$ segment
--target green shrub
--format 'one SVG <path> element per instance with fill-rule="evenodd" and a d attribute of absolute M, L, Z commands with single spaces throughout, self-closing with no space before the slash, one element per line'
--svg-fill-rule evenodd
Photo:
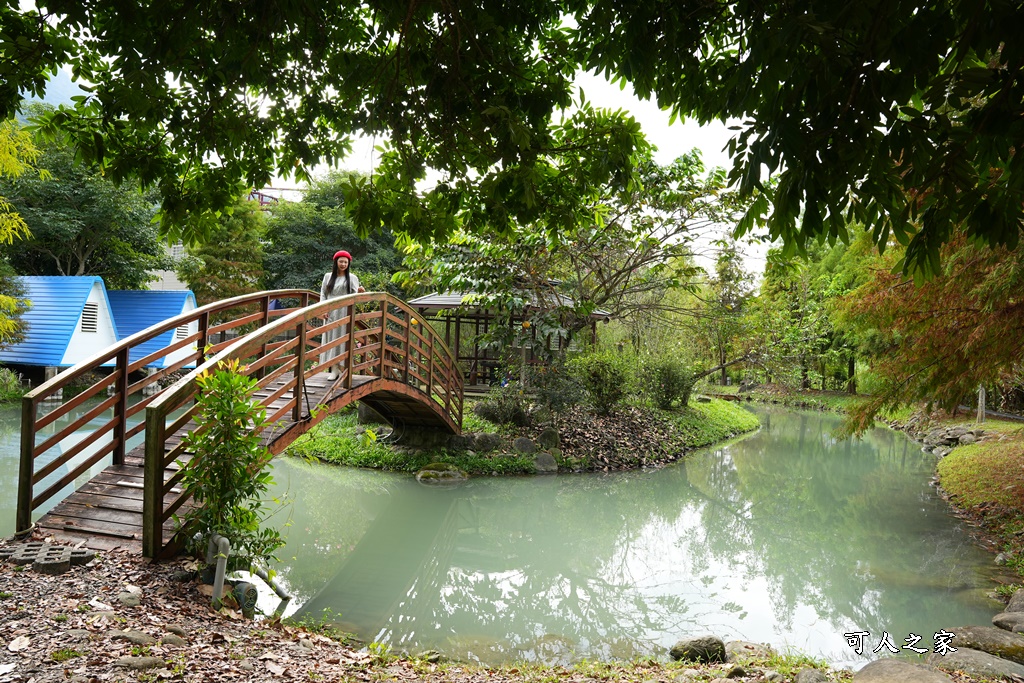
<path fill-rule="evenodd" d="M 559 413 L 581 402 L 585 397 L 585 392 L 579 381 L 569 373 L 564 363 L 553 361 L 546 364 L 534 366 L 530 369 L 529 387 L 535 395 L 538 402 L 545 406 L 554 413 Z"/>
<path fill-rule="evenodd" d="M 21 381 L 21 376 L 17 373 L 7 368 L 0 368 L 0 403 L 11 401 L 21 398 L 25 394 Z"/>
<path fill-rule="evenodd" d="M 485 398 L 473 406 L 473 412 L 478 416 L 495 424 L 504 425 L 526 426 L 529 424 L 528 399 L 517 382 L 511 382 L 507 386 L 491 389 Z"/>
<path fill-rule="evenodd" d="M 211 373 L 205 373 L 197 379 L 198 427 L 185 437 L 185 450 L 193 455 L 183 467 L 182 484 L 192 495 L 196 506 L 177 520 L 180 527 L 199 533 L 199 541 L 191 550 L 203 552 L 211 535 L 217 533 L 228 539 L 231 545 L 230 566 L 234 569 L 251 567 L 254 562 L 268 563 L 283 542 L 277 530 L 260 527 L 267 516 L 268 503 L 264 498 L 273 480 L 268 470 L 271 457 L 254 430 L 267 424 L 266 411 L 252 397 L 257 387 L 256 379 L 239 373 L 236 360 Z"/>
<path fill-rule="evenodd" d="M 670 409 L 675 401 L 679 399 L 681 408 L 687 406 L 696 380 L 693 372 L 682 360 L 662 357 L 651 357 L 644 360 L 641 373 L 643 394 L 648 398 L 660 409 L 665 410 Z"/>
<path fill-rule="evenodd" d="M 582 385 L 590 397 L 596 411 L 602 415 L 606 415 L 627 395 L 631 377 L 629 361 L 620 354 L 609 351 L 603 351 L 574 358 L 569 364 L 570 372 Z"/>

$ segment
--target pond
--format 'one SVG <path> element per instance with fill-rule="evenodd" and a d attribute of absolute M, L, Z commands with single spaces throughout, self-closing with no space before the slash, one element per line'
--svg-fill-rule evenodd
<path fill-rule="evenodd" d="M 994 569 L 991 555 L 979 549 L 930 484 L 935 461 L 901 433 L 876 428 L 859 441 L 838 441 L 830 435 L 840 422 L 835 415 L 760 409 L 761 431 L 662 469 L 611 474 L 516 478 L 474 478 L 454 488 L 430 488 L 408 476 L 309 464 L 286 457 L 275 462 L 276 492 L 292 499 L 273 522 L 280 526 L 290 519 L 279 577 L 297 597 L 289 608 L 295 617 L 333 622 L 365 639 L 411 653 L 434 648 L 449 656 L 492 664 L 521 660 L 551 663 L 659 655 L 681 637 L 706 633 L 758 642 L 823 657 L 834 665 L 858 665 L 876 656 L 870 652 L 887 632 L 898 648 L 913 634 L 924 636 L 917 646 L 932 648 L 934 632 L 970 623 L 987 624 L 999 605 L 986 596 Z M 844 633 L 868 631 L 862 657 L 852 652 Z M 260 605 L 271 611 L 277 602 L 267 595 Z"/>

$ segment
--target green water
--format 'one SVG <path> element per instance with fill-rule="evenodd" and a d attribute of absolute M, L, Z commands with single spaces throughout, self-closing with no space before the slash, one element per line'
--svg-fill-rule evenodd
<path fill-rule="evenodd" d="M 551 663 L 664 654 L 679 637 L 711 632 L 726 639 L 745 639 L 821 656 L 838 665 L 863 664 L 886 631 L 899 648 L 912 633 L 924 636 L 918 646 L 931 647 L 934 632 L 970 623 L 987 624 L 1000 606 L 984 596 L 991 587 L 992 556 L 978 549 L 929 484 L 935 461 L 900 433 L 877 429 L 860 441 L 835 441 L 829 434 L 839 423 L 834 415 L 759 410 L 764 427 L 758 433 L 663 469 L 604 475 L 565 475 L 530 478 L 475 478 L 455 488 L 429 488 L 406 476 L 306 464 L 289 458 L 276 461 L 277 490 L 295 500 L 274 523 L 291 520 L 279 575 L 296 596 L 297 616 L 334 621 L 364 638 L 413 653 L 430 648 L 458 658 L 494 663 L 526 659 Z M 863 656 L 854 654 L 843 633 L 869 631 Z"/>

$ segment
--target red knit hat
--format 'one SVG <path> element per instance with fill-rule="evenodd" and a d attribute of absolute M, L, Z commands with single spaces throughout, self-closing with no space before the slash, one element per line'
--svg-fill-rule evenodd
<path fill-rule="evenodd" d="M 335 253 L 332 260 L 336 261 L 338 258 L 343 257 L 347 258 L 350 262 L 353 260 L 351 254 L 344 250 L 340 250 Z"/>

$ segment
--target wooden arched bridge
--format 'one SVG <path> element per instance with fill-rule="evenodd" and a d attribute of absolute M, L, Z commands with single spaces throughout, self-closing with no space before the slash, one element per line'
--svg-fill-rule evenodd
<path fill-rule="evenodd" d="M 269 421 L 261 436 L 270 453 L 277 454 L 329 413 L 358 400 L 370 405 L 396 427 L 428 426 L 459 433 L 463 406 L 463 377 L 444 341 L 403 301 L 384 293 L 364 293 L 317 302 L 318 294 L 304 290 L 280 290 L 255 293 L 206 305 L 132 335 L 29 392 L 23 399 L 17 530 L 28 531 L 38 508 L 60 500 L 34 524 L 47 534 L 100 549 L 118 546 L 139 547 L 146 557 L 160 557 L 175 545 L 174 514 L 189 504 L 189 493 L 180 486 L 180 463 L 192 457 L 181 444 L 184 434 L 196 427 L 196 375 L 231 359 L 238 359 L 245 373 L 258 379 L 257 399 L 266 407 Z M 103 376 L 71 399 L 57 403 L 63 389 L 99 374 Z M 338 378 L 330 381 L 320 354 L 337 346 L 341 352 L 331 362 L 341 369 Z M 109 455 L 112 463 L 72 492 L 82 476 L 95 471 Z M 342 309 L 342 318 L 324 324 L 325 316 Z M 144 444 L 130 449 L 129 441 L 144 433 Z M 162 359 L 165 367 L 140 374 Z M 327 341 L 331 330 L 344 331 L 337 339 Z M 159 383 L 184 374 L 162 390 Z M 156 341 L 171 336 L 169 345 Z"/>

